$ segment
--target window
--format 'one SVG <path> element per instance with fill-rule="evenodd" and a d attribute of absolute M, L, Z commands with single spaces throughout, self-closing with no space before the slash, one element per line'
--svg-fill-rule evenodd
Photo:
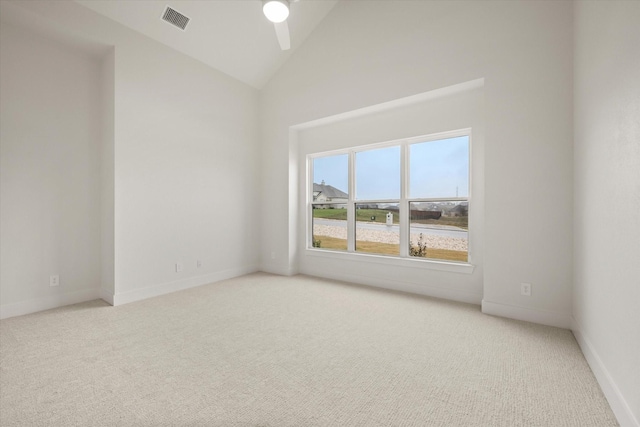
<path fill-rule="evenodd" d="M 355 176 L 356 198 L 355 210 L 356 214 L 355 239 L 355 251 L 389 255 L 400 255 L 400 240 L 399 219 L 398 215 L 401 191 L 401 147 L 398 145 L 382 148 L 359 151 L 355 152 Z"/>
<path fill-rule="evenodd" d="M 468 262 L 469 221 L 470 131 L 465 130 L 349 149 L 325 154 L 308 155 L 310 173 L 309 194 L 310 227 L 308 248 L 417 259 Z"/>
<path fill-rule="evenodd" d="M 347 251 L 347 208 L 349 199 L 348 190 L 348 170 L 349 154 L 344 154 L 317 158 L 313 160 L 312 211 L 312 247 L 321 247 L 325 249 L 341 250 Z"/>

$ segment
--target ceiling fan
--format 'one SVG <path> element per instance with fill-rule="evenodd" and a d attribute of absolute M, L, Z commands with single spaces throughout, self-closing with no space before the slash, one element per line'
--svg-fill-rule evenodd
<path fill-rule="evenodd" d="M 280 46 L 282 50 L 290 50 L 290 37 L 287 19 L 289 15 L 289 11 L 290 3 L 294 3 L 299 0 L 262 0 L 263 4 L 263 12 L 267 18 L 274 24 L 276 35 Z"/>

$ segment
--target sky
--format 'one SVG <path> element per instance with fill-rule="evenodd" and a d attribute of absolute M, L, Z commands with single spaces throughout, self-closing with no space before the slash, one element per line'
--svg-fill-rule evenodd
<path fill-rule="evenodd" d="M 469 150 L 468 135 L 454 138 L 411 144 L 409 150 L 410 161 L 409 198 L 419 198 L 467 197 L 469 189 Z M 400 146 L 356 152 L 356 199 L 400 199 Z M 330 185 L 347 193 L 348 187 L 348 154 L 315 158 L 313 166 L 314 182 L 319 183 L 324 180 L 326 185 Z"/>

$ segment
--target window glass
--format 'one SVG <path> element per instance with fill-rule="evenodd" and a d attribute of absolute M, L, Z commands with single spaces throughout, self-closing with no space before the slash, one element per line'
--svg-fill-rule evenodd
<path fill-rule="evenodd" d="M 314 186 L 313 193 L 313 202 L 330 202 L 337 198 L 339 202 L 348 201 L 348 154 L 332 155 L 313 159 L 313 182 Z"/>
<path fill-rule="evenodd" d="M 313 233 L 311 246 L 315 248 L 339 250 L 347 251 L 347 204 L 323 204 L 321 205 L 314 205 L 312 211 L 312 225 Z"/>
<path fill-rule="evenodd" d="M 355 247 L 357 252 L 363 252 L 388 255 L 399 255 L 399 232 L 399 226 L 398 203 L 392 203 L 378 204 L 374 203 L 372 204 L 356 204 L 356 237 Z"/>
<path fill-rule="evenodd" d="M 411 198 L 431 198 L 468 197 L 469 191 L 469 136 L 458 137 L 412 144 L 410 146 L 410 168 L 409 193 Z"/>
<path fill-rule="evenodd" d="M 420 257 L 433 259 L 468 262 L 468 202 L 461 202 L 457 201 L 443 202 L 409 202 L 410 218 L 410 240 L 409 255 L 413 257 Z"/>
<path fill-rule="evenodd" d="M 341 151 L 337 154 L 320 157 L 309 156 L 313 173 L 313 196 L 310 206 L 310 234 L 306 236 L 310 248 L 418 259 L 469 262 L 469 194 L 470 134 L 459 133 L 455 136 L 433 140 L 428 136 L 397 141 L 382 148 L 358 147 Z M 408 186 L 406 195 L 402 193 L 401 186 L 404 182 Z M 348 189 L 352 188 L 356 194 L 349 196 Z M 400 160 L 405 153 L 406 162 Z"/>
<path fill-rule="evenodd" d="M 356 153 L 356 197 L 360 200 L 375 200 L 400 199 L 400 146 L 391 147 L 359 152 Z"/>

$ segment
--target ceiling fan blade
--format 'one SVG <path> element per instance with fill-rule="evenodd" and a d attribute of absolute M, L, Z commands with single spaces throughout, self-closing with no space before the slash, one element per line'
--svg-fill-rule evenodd
<path fill-rule="evenodd" d="M 290 50 L 290 39 L 289 28 L 286 20 L 282 22 L 274 24 L 277 37 L 279 43 L 282 50 Z"/>

